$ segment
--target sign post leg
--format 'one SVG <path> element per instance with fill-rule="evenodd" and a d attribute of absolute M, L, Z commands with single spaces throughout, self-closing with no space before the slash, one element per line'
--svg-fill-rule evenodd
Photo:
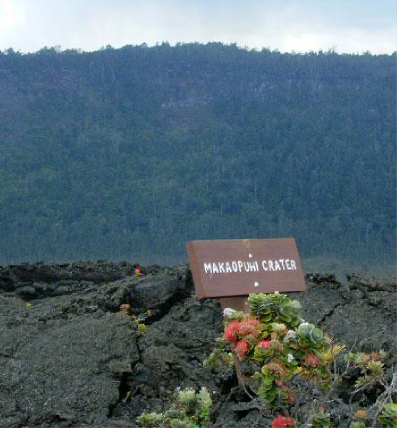
<path fill-rule="evenodd" d="M 248 315 L 249 313 L 249 308 L 247 304 L 246 304 L 248 296 L 238 296 L 234 297 L 228 297 L 220 298 L 221 305 L 223 310 L 227 308 L 229 308 L 233 309 L 237 311 L 241 311 Z"/>

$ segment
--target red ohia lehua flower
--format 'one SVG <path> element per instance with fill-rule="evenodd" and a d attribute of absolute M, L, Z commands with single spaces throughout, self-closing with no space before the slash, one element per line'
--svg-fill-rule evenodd
<path fill-rule="evenodd" d="M 260 322 L 254 319 L 245 319 L 240 323 L 239 334 L 244 335 L 251 335 L 255 337 L 259 335 L 260 331 Z"/>
<path fill-rule="evenodd" d="M 295 420 L 292 418 L 279 415 L 273 420 L 272 424 L 272 428 L 293 428 L 295 425 Z"/>
<path fill-rule="evenodd" d="M 228 325 L 225 330 L 224 335 L 224 339 L 225 339 L 231 343 L 236 344 L 238 341 L 237 333 L 238 335 L 240 328 L 240 321 L 233 321 L 228 324 Z"/>
<path fill-rule="evenodd" d="M 308 355 L 304 361 L 305 365 L 313 367 L 317 367 L 320 363 L 320 362 L 319 358 L 318 358 L 313 355 Z"/>
<path fill-rule="evenodd" d="M 269 340 L 262 340 L 259 345 L 261 348 L 265 349 L 271 347 L 271 341 Z"/>

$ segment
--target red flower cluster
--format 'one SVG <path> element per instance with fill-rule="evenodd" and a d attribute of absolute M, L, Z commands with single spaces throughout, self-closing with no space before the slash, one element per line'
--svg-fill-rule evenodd
<path fill-rule="evenodd" d="M 313 367 L 317 367 L 320 363 L 320 359 L 316 357 L 313 355 L 309 355 L 305 358 L 305 362 L 304 360 L 305 365 Z"/>
<path fill-rule="evenodd" d="M 254 319 L 246 319 L 241 322 L 240 331 L 238 332 L 242 335 L 252 335 L 255 337 L 259 336 L 261 324 L 259 323 L 260 322 Z"/>
<path fill-rule="evenodd" d="M 229 323 L 225 330 L 224 334 L 224 338 L 231 343 L 234 347 L 234 351 L 239 359 L 242 360 L 245 355 L 248 352 L 249 348 L 248 342 L 249 343 L 255 342 L 260 333 L 260 329 L 261 325 L 260 322 L 254 319 L 247 318 L 241 321 L 236 320 Z"/>
<path fill-rule="evenodd" d="M 228 325 L 226 329 L 225 328 L 224 338 L 231 343 L 235 344 L 239 341 L 238 340 L 237 336 L 240 328 L 240 321 L 233 321 L 228 324 Z"/>
<path fill-rule="evenodd" d="M 284 417 L 280 415 L 273 420 L 272 424 L 272 428 L 293 428 L 295 424 L 295 420 L 292 418 L 288 417 Z"/>
<path fill-rule="evenodd" d="M 262 340 L 259 345 L 261 347 L 259 348 L 265 349 L 271 347 L 271 341 L 269 340 Z"/>
<path fill-rule="evenodd" d="M 233 321 L 229 323 L 225 330 L 224 337 L 228 341 L 233 344 L 237 344 L 241 339 L 245 339 L 245 341 L 249 341 L 257 337 L 260 333 L 260 324 L 258 320 L 252 319 L 246 319 L 241 321 Z"/>

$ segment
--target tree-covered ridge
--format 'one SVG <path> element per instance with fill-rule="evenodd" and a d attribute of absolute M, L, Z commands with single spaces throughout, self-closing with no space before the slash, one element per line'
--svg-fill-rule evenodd
<path fill-rule="evenodd" d="M 0 53 L 0 263 L 28 259 L 71 259 L 91 257 L 185 256 L 185 241 L 193 239 L 295 236 L 303 256 L 330 254 L 385 261 L 394 257 L 395 241 L 396 174 L 395 121 L 396 93 L 396 55 L 339 55 L 334 53 L 286 54 L 264 50 L 259 52 L 214 43 L 206 45 L 184 44 L 173 47 L 166 44 L 156 47 L 132 46 L 89 53 L 44 49 L 34 54 L 24 55 L 11 51 Z"/>

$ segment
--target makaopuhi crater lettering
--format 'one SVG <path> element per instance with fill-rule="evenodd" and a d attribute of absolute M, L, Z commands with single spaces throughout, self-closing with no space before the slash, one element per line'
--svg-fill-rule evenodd
<path fill-rule="evenodd" d="M 289 270 L 297 270 L 297 264 L 295 260 L 291 259 L 279 259 L 277 260 L 264 260 L 260 262 L 256 261 L 240 261 L 242 260 L 227 262 L 204 262 L 203 266 L 205 274 L 225 273 L 258 272 L 260 271 L 273 272 Z"/>

